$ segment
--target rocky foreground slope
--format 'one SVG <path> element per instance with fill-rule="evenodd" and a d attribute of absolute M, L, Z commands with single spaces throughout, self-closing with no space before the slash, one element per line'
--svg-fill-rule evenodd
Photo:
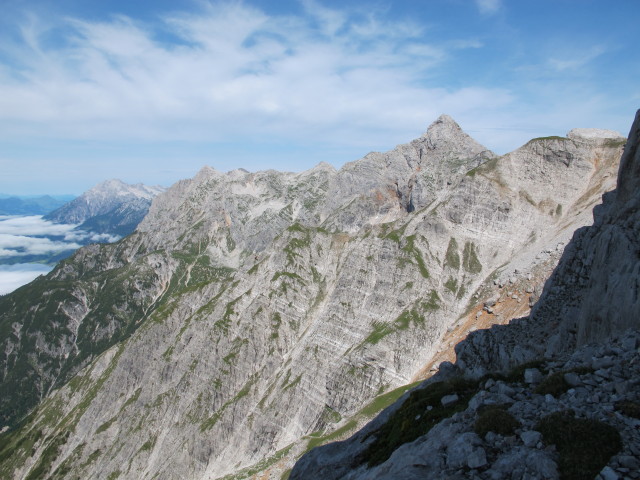
<path fill-rule="evenodd" d="M 467 136 L 452 119 L 443 115 L 417 140 L 386 153 L 373 153 L 336 171 L 326 163 L 299 174 L 270 171 L 254 173 L 238 170 L 223 174 L 208 167 L 155 198 L 147 216 L 133 234 L 114 245 L 85 246 L 46 277 L 0 299 L 2 420 L 9 429 L 0 442 L 0 474 L 15 478 L 246 478 L 261 473 L 277 477 L 306 449 L 348 433 L 403 393 L 397 389 L 424 375 L 424 368 L 447 349 L 451 334 L 467 328 L 467 321 L 501 323 L 509 311 L 525 314 L 575 229 L 589 223 L 591 209 L 613 185 L 624 138 L 607 131 L 574 130 L 566 137 L 539 138 L 500 158 Z"/>
<path fill-rule="evenodd" d="M 619 170 L 616 190 L 605 195 L 603 204 L 595 208 L 593 225 L 578 229 L 530 315 L 504 325 L 472 333 L 468 339 L 456 346 L 458 361 L 394 405 L 349 440 L 316 449 L 301 459 L 293 470 L 290 479 L 322 478 L 351 479 L 473 478 L 478 479 L 525 478 L 545 479 L 562 478 L 640 478 L 640 337 L 639 326 L 640 296 L 640 110 L 632 127 Z"/>

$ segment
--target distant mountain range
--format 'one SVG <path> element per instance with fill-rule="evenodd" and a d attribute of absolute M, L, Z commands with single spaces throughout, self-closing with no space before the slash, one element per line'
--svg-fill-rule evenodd
<path fill-rule="evenodd" d="M 46 195 L 33 197 L 0 195 L 0 215 L 44 215 L 54 210 L 59 208 L 75 197 L 70 195 L 60 196 L 54 196 Z"/>
<path fill-rule="evenodd" d="M 56 223 L 79 224 L 79 229 L 93 232 L 124 236 L 132 233 L 148 211 L 153 197 L 166 190 L 163 186 L 148 186 L 141 184 L 129 185 L 117 179 L 111 179 L 97 185 L 73 200 L 61 206 L 44 217 L 45 219 Z"/>
<path fill-rule="evenodd" d="M 0 198 L 0 216 L 5 215 L 5 218 L 0 218 L 0 234 L 4 235 L 0 247 L 0 265 L 10 265 L 30 263 L 41 263 L 53 265 L 72 254 L 78 247 L 92 243 L 106 243 L 115 241 L 133 232 L 148 211 L 153 197 L 158 193 L 164 191 L 163 187 L 149 187 L 141 184 L 131 185 L 115 179 L 102 182 L 76 198 L 72 196 L 57 197 L 49 196 Z"/>

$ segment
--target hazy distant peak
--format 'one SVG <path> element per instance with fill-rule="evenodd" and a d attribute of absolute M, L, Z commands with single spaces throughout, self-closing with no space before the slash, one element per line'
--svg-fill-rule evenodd
<path fill-rule="evenodd" d="M 307 170 L 300 173 L 300 175 L 313 174 L 319 172 L 335 173 L 337 171 L 334 166 L 326 162 L 322 161 L 310 169 Z"/>
<path fill-rule="evenodd" d="M 57 223 L 82 224 L 84 228 L 102 233 L 115 233 L 119 235 L 125 235 L 131 232 L 146 214 L 152 199 L 160 193 L 164 192 L 166 188 L 159 186 L 148 186 L 140 183 L 132 185 L 126 183 L 118 179 L 109 179 L 94 186 L 75 199 L 69 202 L 47 215 L 46 219 Z M 94 225 L 91 221 L 100 223 Z"/>
<path fill-rule="evenodd" d="M 160 186 L 148 186 L 141 183 L 135 184 L 128 184 L 118 179 L 110 179 L 98 184 L 82 194 L 82 197 L 88 198 L 95 197 L 119 197 L 130 196 L 149 200 L 166 189 Z"/>
<path fill-rule="evenodd" d="M 210 178 L 217 177 L 221 176 L 223 174 L 212 167 L 205 165 L 198 171 L 194 177 L 195 182 L 204 181 Z"/>

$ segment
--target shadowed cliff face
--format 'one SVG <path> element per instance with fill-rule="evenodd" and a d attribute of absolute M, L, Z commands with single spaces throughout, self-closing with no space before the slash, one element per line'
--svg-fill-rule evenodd
<path fill-rule="evenodd" d="M 448 117 L 440 117 L 421 138 L 385 153 L 373 153 L 336 171 L 326 164 L 301 173 L 235 171 L 224 174 L 208 168 L 157 197 L 137 232 L 116 245 L 84 248 L 44 279 L 3 300 L 0 324 L 7 334 L 3 348 L 4 383 L 12 389 L 33 385 L 23 398 L 40 404 L 24 426 L 11 434 L 1 455 L 0 472 L 22 479 L 36 472 L 70 472 L 83 478 L 217 478 L 243 469 L 261 471 L 285 458 L 289 464 L 311 444 L 351 430 L 391 400 L 381 395 L 407 383 L 434 357 L 446 332 L 504 276 L 523 276 L 585 222 L 593 205 L 612 185 L 620 153 L 620 139 L 614 134 L 535 139 L 513 153 L 498 158 L 470 138 Z M 3 405 L 6 416 L 15 421 L 15 398 L 8 397 Z"/>
<path fill-rule="evenodd" d="M 561 345 L 570 342 L 580 345 L 590 342 L 602 341 L 629 328 L 638 328 L 640 305 L 640 148 L 640 110 L 631 128 L 620 164 L 616 190 L 606 195 L 603 203 L 594 213 L 595 224 L 577 232 L 572 242 L 572 247 L 563 258 L 550 280 L 544 295 L 532 313 L 532 321 L 550 320 L 559 322 L 562 329 L 549 350 L 549 354 L 561 349 Z"/>
<path fill-rule="evenodd" d="M 533 307 L 530 317 L 514 322 L 510 325 L 476 333 L 456 348 L 458 358 L 467 369 L 479 375 L 488 370 L 506 370 L 512 366 L 543 355 L 552 356 L 590 342 L 600 342 L 629 328 L 638 328 L 640 305 L 640 154 L 638 148 L 640 137 L 640 114 L 636 114 L 620 163 L 616 189 L 603 196 L 603 203 L 594 208 L 594 225 L 577 230 L 545 287 L 539 302 Z"/>

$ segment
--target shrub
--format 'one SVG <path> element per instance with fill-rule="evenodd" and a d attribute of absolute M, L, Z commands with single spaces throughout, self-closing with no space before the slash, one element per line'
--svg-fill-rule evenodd
<path fill-rule="evenodd" d="M 425 434 L 442 420 L 467 407 L 469 400 L 477 390 L 477 382 L 469 381 L 459 378 L 455 378 L 448 381 L 432 383 L 424 388 L 414 390 L 404 402 L 400 408 L 393 413 L 387 422 L 376 431 L 372 433 L 376 438 L 362 455 L 361 461 L 366 461 L 370 467 L 380 464 L 387 460 L 399 446 L 413 441 Z M 455 393 L 460 397 L 457 403 L 444 407 L 441 402 L 442 397 Z"/>
<path fill-rule="evenodd" d="M 616 409 L 624 415 L 638 419 L 640 419 L 640 404 L 632 401 L 623 401 L 616 403 Z"/>
<path fill-rule="evenodd" d="M 540 370 L 542 373 L 546 372 L 544 360 L 540 359 L 536 359 L 517 366 L 512 369 L 506 376 L 506 381 L 510 383 L 516 382 L 520 382 L 524 381 L 524 374 L 527 369 L 535 368 Z"/>
<path fill-rule="evenodd" d="M 483 409 L 479 414 L 474 426 L 474 430 L 480 437 L 484 437 L 489 432 L 493 432 L 502 435 L 511 435 L 520 424 L 514 417 L 501 406 L 490 406 Z"/>
<path fill-rule="evenodd" d="M 535 393 L 543 395 L 550 394 L 554 396 L 558 396 L 567 391 L 571 387 L 564 378 L 564 372 L 557 372 L 552 374 L 547 377 L 538 385 L 534 391 Z"/>
<path fill-rule="evenodd" d="M 622 447 L 620 435 L 616 429 L 600 421 L 589 419 L 579 419 L 567 412 L 556 412 L 541 419 L 534 429 L 542 433 L 545 444 L 554 444 L 559 454 L 558 464 L 561 480 L 572 480 L 593 479 L 602 469 L 613 455 L 620 451 Z"/>

